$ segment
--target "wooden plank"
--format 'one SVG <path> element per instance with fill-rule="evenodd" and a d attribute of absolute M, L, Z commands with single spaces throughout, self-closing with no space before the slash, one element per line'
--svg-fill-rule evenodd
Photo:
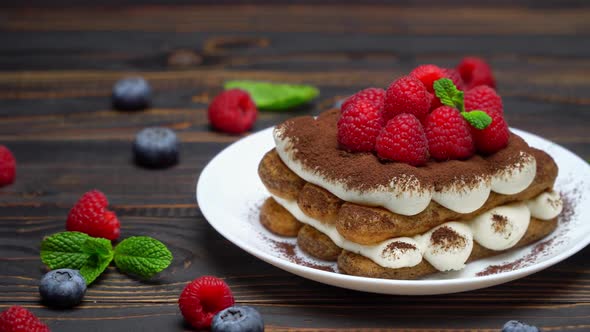
<path fill-rule="evenodd" d="M 395 6 L 365 6 L 351 5 L 329 6 L 265 6 L 237 5 L 229 10 L 224 6 L 184 6 L 180 7 L 164 6 L 118 7 L 116 11 L 111 8 L 95 7 L 89 17 L 87 9 L 69 8 L 51 9 L 40 12 L 5 11 L 6 20 L 0 24 L 1 29 L 11 31 L 96 31 L 113 30 L 149 32 L 160 31 L 188 32 L 201 31 L 211 32 L 220 30 L 265 32 L 270 31 L 288 32 L 363 33 L 371 34 L 392 33 L 435 35 L 508 35 L 529 34 L 569 35 L 579 33 L 589 33 L 588 12 L 577 8 L 543 9 L 530 10 L 522 7 L 487 7 L 483 8 L 470 6 L 426 6 L 419 8 Z M 548 15 L 554 19 L 547 20 Z"/>

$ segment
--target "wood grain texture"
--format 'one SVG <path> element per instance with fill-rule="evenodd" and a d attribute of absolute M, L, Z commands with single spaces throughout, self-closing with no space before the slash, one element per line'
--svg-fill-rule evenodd
<path fill-rule="evenodd" d="M 542 327 L 544 331 L 590 331 L 590 264 L 588 248 L 569 259 L 533 276 L 483 290 L 442 296 L 410 297 L 367 294 L 328 286 L 299 278 L 255 259 L 221 237 L 205 221 L 194 199 L 194 187 L 201 170 L 216 153 L 241 136 L 228 136 L 210 130 L 206 116 L 207 105 L 226 79 L 260 79 L 319 85 L 322 95 L 316 103 L 286 113 L 262 113 L 253 130 L 257 131 L 298 115 L 319 113 L 340 98 L 366 86 L 383 86 L 423 62 L 452 67 L 464 54 L 485 55 L 495 69 L 509 124 L 561 143 L 585 159 L 590 159 L 590 93 L 590 11 L 584 2 L 499 1 L 496 6 L 457 1 L 448 6 L 426 1 L 410 1 L 411 6 L 389 5 L 379 0 L 370 5 L 308 5 L 304 0 L 292 5 L 186 5 L 162 5 L 106 1 L 102 7 L 70 6 L 70 1 L 56 1 L 53 8 L 38 8 L 46 3 L 31 1 L 32 7 L 11 6 L 0 11 L 0 143 L 9 146 L 19 162 L 17 183 L 0 189 L 0 310 L 19 303 L 35 312 L 55 331 L 187 331 L 175 302 L 186 283 L 203 274 L 219 275 L 229 283 L 239 303 L 256 306 L 264 316 L 269 331 L 498 331 L 506 320 L 521 319 Z M 171 267 L 150 282 L 135 281 L 111 267 L 89 290 L 81 306 L 60 312 L 40 305 L 37 284 L 45 269 L 38 256 L 41 237 L 63 230 L 68 210 L 82 193 L 95 187 L 105 191 L 122 224 L 122 238 L 133 235 L 151 235 L 169 245 L 175 258 Z M 137 130 L 154 124 L 175 128 L 181 140 L 181 163 L 161 172 L 139 168 L 132 163 L 131 144 Z M 112 85 L 120 77 L 138 73 L 150 80 L 154 90 L 153 108 L 143 112 L 118 112 L 111 109 L 109 97 Z"/>

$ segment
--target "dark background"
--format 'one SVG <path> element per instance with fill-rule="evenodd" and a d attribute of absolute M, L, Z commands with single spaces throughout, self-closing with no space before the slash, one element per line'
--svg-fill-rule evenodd
<path fill-rule="evenodd" d="M 253 131 L 269 127 L 293 116 L 318 112 L 331 106 L 337 99 L 369 86 L 383 86 L 423 62 L 452 67 L 466 54 L 483 56 L 493 65 L 509 124 L 553 140 L 589 160 L 590 154 L 588 127 L 590 123 L 590 12 L 587 1 L 510 1 L 468 2 L 408 1 L 393 3 L 374 1 L 361 5 L 351 1 L 284 1 L 243 4 L 227 1 L 209 1 L 202 4 L 186 1 L 101 1 L 100 5 L 56 0 L 0 3 L 0 143 L 8 146 L 18 159 L 18 176 L 15 184 L 0 189 L 0 310 L 17 303 L 31 309 L 55 331 L 173 331 L 185 329 L 175 301 L 188 281 L 206 273 L 225 278 L 239 303 L 256 306 L 262 313 L 269 331 L 333 329 L 355 331 L 375 331 L 387 328 L 399 331 L 497 331 L 508 319 L 522 319 L 551 331 L 585 331 L 590 329 L 590 251 L 586 249 L 562 263 L 527 278 L 483 290 L 450 295 L 419 297 L 388 296 L 362 293 L 326 286 L 288 274 L 252 257 L 219 236 L 205 221 L 194 198 L 195 183 L 202 169 L 215 154 L 239 137 L 212 132 L 206 120 L 206 106 L 225 80 L 242 78 L 316 84 L 322 95 L 313 105 L 284 113 L 261 113 Z M 153 235 L 170 246 L 175 258 L 172 267 L 150 283 L 133 280 L 111 268 L 89 289 L 82 306 L 64 311 L 49 310 L 39 303 L 37 283 L 44 270 L 38 256 L 41 237 L 63 230 L 68 210 L 82 193 L 95 188 L 105 191 L 122 224 L 122 238 L 134 235 Z M 154 171 L 138 168 L 132 163 L 131 144 L 138 129 L 155 125 L 174 128 L 182 141 L 180 164 L 168 170 Z M 154 88 L 153 108 L 141 113 L 112 111 L 109 97 L 113 83 L 123 76 L 140 73 Z"/>

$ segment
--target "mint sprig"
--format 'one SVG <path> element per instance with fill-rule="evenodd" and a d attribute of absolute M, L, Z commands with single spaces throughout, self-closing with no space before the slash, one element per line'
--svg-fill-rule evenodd
<path fill-rule="evenodd" d="M 163 270 L 169 266 L 172 260 L 172 254 L 163 243 L 153 238 L 142 236 L 137 236 L 128 238 L 121 242 L 115 249 L 115 264 L 123 272 L 139 276 L 143 278 L 149 278 Z"/>
<path fill-rule="evenodd" d="M 106 268 L 109 264 L 113 257 L 113 252 L 111 243 L 108 239 L 94 238 L 84 233 L 76 232 L 64 232 L 55 234 L 44 239 L 41 245 L 41 260 L 51 269 L 67 268 L 79 270 L 87 284 L 91 284 Z"/>
<path fill-rule="evenodd" d="M 433 87 L 435 91 L 436 96 L 440 99 L 441 103 L 445 105 L 457 108 L 459 111 L 464 112 L 464 95 L 463 91 L 459 90 L 450 79 L 446 78 L 441 78 L 433 83 Z"/>
<path fill-rule="evenodd" d="M 319 95 L 319 91 L 316 87 L 309 85 L 297 85 L 277 83 L 273 83 L 261 81 L 239 80 L 235 81 L 229 81 L 224 84 L 224 89 L 240 89 L 249 93 L 258 108 L 264 110 L 271 110 L 276 111 L 289 109 L 309 102 Z"/>
<path fill-rule="evenodd" d="M 460 112 L 463 118 L 472 126 L 477 129 L 482 130 L 488 127 L 492 123 L 492 119 L 486 112 L 479 110 L 473 110 L 469 112 L 465 112 L 464 101 L 464 95 L 463 91 L 459 90 L 449 78 L 441 78 L 433 83 L 433 87 L 436 95 L 440 100 L 442 104 L 452 107 L 457 108 Z"/>
<path fill-rule="evenodd" d="M 83 250 L 82 247 L 89 236 L 86 234 L 78 232 L 66 232 L 55 234 L 44 239 L 41 245 L 41 259 L 50 269 L 58 269 L 67 266 L 73 269 L 80 269 L 86 262 L 90 255 Z"/>
<path fill-rule="evenodd" d="M 469 112 L 460 112 L 463 117 L 469 124 L 477 129 L 482 130 L 488 127 L 492 123 L 492 119 L 487 113 L 477 110 Z"/>
<path fill-rule="evenodd" d="M 171 253 L 164 244 L 157 240 L 147 236 L 132 237 L 123 241 L 113 250 L 111 242 L 107 239 L 92 237 L 84 233 L 76 232 L 64 232 L 51 235 L 43 240 L 41 246 L 41 260 L 51 269 L 67 268 L 79 270 L 88 285 L 95 281 L 114 260 L 116 265 L 123 272 L 136 275 L 145 278 L 149 278 L 167 268 L 170 264 L 173 258 Z"/>
<path fill-rule="evenodd" d="M 113 248 L 110 240 L 102 238 L 94 238 L 89 236 L 82 248 L 86 253 L 90 254 L 89 258 L 84 266 L 80 268 L 80 272 L 88 284 L 92 283 L 97 278 L 106 270 L 113 258 Z"/>

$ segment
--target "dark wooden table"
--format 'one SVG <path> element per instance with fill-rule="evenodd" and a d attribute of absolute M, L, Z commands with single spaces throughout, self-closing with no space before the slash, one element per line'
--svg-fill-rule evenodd
<path fill-rule="evenodd" d="M 500 2 L 498 7 L 441 6 L 432 1 L 417 1 L 414 7 L 376 5 L 292 6 L 259 5 L 225 6 L 120 5 L 113 4 L 101 7 L 3 8 L 0 12 L 0 143 L 11 148 L 19 162 L 17 183 L 0 189 L 0 310 L 17 303 L 31 309 L 55 331 L 186 331 L 176 301 L 186 282 L 206 273 L 225 278 L 239 303 L 256 306 L 264 316 L 268 331 L 319 330 L 377 331 L 387 328 L 399 331 L 498 331 L 505 321 L 518 318 L 542 327 L 547 331 L 589 331 L 590 327 L 590 253 L 589 247 L 562 263 L 527 278 L 496 287 L 452 295 L 413 297 L 367 294 L 323 285 L 286 273 L 247 254 L 217 234 L 204 219 L 194 198 L 196 180 L 206 163 L 224 147 L 240 138 L 211 131 L 206 120 L 207 104 L 226 79 L 259 79 L 316 84 L 322 95 L 313 106 L 283 113 L 261 113 L 254 130 L 261 130 L 296 115 L 321 112 L 338 98 L 368 86 L 382 86 L 421 63 L 454 66 L 466 53 L 487 57 L 494 67 L 510 124 L 560 143 L 586 159 L 590 158 L 590 11 L 584 4 L 567 7 L 544 2 Z M 41 237 L 63 230 L 68 210 L 83 192 L 95 188 L 105 191 L 122 223 L 122 238 L 137 234 L 155 236 L 170 246 L 175 258 L 172 267 L 151 283 L 132 280 L 112 267 L 89 289 L 82 305 L 70 311 L 49 310 L 39 303 L 37 283 L 45 268 L 38 257 Z M 157 172 L 136 167 L 132 162 L 131 143 L 138 129 L 155 125 L 174 127 L 182 140 L 180 165 Z M 149 80 L 155 90 L 153 108 L 143 112 L 118 112 L 111 109 L 109 96 L 114 80 L 137 72 Z"/>

